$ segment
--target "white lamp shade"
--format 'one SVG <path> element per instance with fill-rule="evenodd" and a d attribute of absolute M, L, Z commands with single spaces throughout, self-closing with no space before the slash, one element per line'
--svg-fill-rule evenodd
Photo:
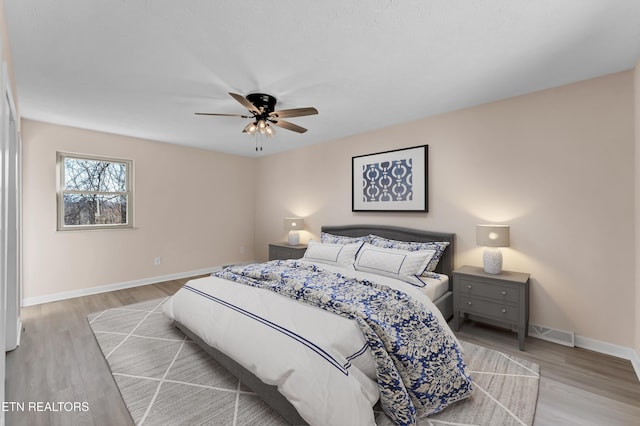
<path fill-rule="evenodd" d="M 304 229 L 304 219 L 300 218 L 285 218 L 284 220 L 284 224 L 285 230 L 289 231 L 296 230 L 300 230 Z"/>
<path fill-rule="evenodd" d="M 476 230 L 476 241 L 478 246 L 493 247 L 508 247 L 510 244 L 510 225 L 477 225 Z"/>

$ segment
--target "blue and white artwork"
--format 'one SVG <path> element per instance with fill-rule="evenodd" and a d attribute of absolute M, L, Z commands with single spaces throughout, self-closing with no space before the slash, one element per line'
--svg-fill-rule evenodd
<path fill-rule="evenodd" d="M 408 158 L 398 160 L 373 163 L 363 165 L 363 170 L 362 174 L 363 182 L 363 202 L 409 201 L 413 199 L 412 168 L 412 159 Z"/>
<path fill-rule="evenodd" d="M 403 211 L 428 212 L 427 174 L 428 170 L 428 145 L 422 145 L 413 147 L 356 156 L 352 157 L 352 211 L 356 212 L 361 211 L 393 211 L 398 212 Z"/>

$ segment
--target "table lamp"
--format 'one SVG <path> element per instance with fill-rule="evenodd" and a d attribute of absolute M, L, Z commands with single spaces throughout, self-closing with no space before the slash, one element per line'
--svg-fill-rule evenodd
<path fill-rule="evenodd" d="M 483 253 L 483 260 L 484 272 L 496 275 L 501 274 L 502 270 L 503 257 L 499 247 L 508 247 L 510 244 L 510 229 L 509 225 L 477 225 L 476 230 L 476 241 L 477 245 L 486 247 Z"/>
<path fill-rule="evenodd" d="M 304 220 L 301 218 L 285 218 L 284 220 L 285 230 L 289 231 L 288 236 L 288 245 L 295 246 L 300 244 L 300 236 L 298 230 L 302 230 L 304 226 Z"/>

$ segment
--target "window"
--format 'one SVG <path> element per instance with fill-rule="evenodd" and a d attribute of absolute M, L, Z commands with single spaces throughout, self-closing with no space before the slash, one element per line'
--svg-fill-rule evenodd
<path fill-rule="evenodd" d="M 132 214 L 133 196 L 132 187 L 133 161 L 127 160 L 82 156 L 72 154 L 58 153 L 57 160 L 59 174 L 58 207 L 58 230 L 99 229 L 132 228 Z"/>

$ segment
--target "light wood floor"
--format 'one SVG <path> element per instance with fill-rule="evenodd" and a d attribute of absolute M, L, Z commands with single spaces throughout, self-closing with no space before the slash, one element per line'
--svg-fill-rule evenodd
<path fill-rule="evenodd" d="M 533 426 L 587 425 L 608 426 L 640 426 L 640 383 L 629 361 L 578 348 L 572 348 L 529 337 L 526 340 L 525 351 L 518 351 L 517 334 L 505 330 L 467 321 L 456 334 L 464 340 L 538 363 L 541 368 L 538 402 Z"/>
<path fill-rule="evenodd" d="M 23 402 L 27 408 L 29 402 L 87 402 L 90 410 L 70 413 L 36 411 L 26 412 L 6 411 L 6 425 L 132 425 L 131 419 L 86 320 L 88 314 L 109 308 L 153 299 L 173 294 L 187 280 L 185 279 L 29 307 L 22 311 L 24 330 L 20 347 L 7 355 L 6 401 Z M 534 426 L 559 425 L 640 425 L 640 384 L 630 363 L 616 358 L 576 348 L 570 348 L 528 337 L 524 353 L 517 349 L 517 334 L 471 322 L 465 322 L 458 335 L 465 340 L 534 361 L 541 365 L 540 390 Z"/>

